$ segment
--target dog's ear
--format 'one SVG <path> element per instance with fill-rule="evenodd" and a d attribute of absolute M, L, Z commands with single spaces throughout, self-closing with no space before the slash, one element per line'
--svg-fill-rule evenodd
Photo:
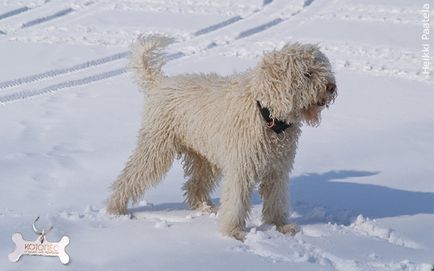
<path fill-rule="evenodd" d="M 273 91 L 279 92 L 283 86 L 285 79 L 288 79 L 289 73 L 289 68 L 288 62 L 285 58 L 280 52 L 273 51 L 264 55 L 263 59 L 262 59 L 257 68 L 258 74 L 259 83 L 266 89 Z"/>
<path fill-rule="evenodd" d="M 255 69 L 255 88 L 257 88 L 255 95 L 258 100 L 273 111 L 271 113 L 277 117 L 286 113 L 289 108 L 292 108 L 293 97 L 292 96 L 292 88 L 295 87 L 291 85 L 291 64 L 290 56 L 284 54 L 280 51 L 271 51 L 273 52 L 266 53 Z"/>

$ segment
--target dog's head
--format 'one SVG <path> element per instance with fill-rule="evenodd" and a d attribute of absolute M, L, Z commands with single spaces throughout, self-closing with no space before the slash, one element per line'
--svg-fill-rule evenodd
<path fill-rule="evenodd" d="M 254 79 L 255 97 L 261 104 L 269 109 L 272 117 L 291 123 L 303 121 L 309 125 L 314 126 L 319 125 L 321 118 L 321 111 L 329 106 L 334 101 L 337 96 L 337 91 L 335 78 L 329 60 L 319 49 L 317 45 L 293 43 L 285 45 L 281 50 L 275 51 L 265 54 L 255 70 Z"/>

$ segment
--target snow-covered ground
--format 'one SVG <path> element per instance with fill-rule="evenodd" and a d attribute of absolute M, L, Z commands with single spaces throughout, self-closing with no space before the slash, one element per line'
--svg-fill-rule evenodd
<path fill-rule="evenodd" d="M 434 258 L 434 74 L 422 74 L 422 10 L 425 0 L 305 0 L 248 1 L 156 0 L 1 0 L 0 8 L 0 270 L 340 270 L 431 270 Z M 186 209 L 180 188 L 184 180 L 180 164 L 176 162 L 161 185 L 145 194 L 143 202 L 130 208 L 136 218 L 108 216 L 104 210 L 104 201 L 109 195 L 109 186 L 118 175 L 135 145 L 144 101 L 126 67 L 129 43 L 140 33 L 163 33 L 177 39 L 169 48 L 173 58 L 164 69 L 169 74 L 192 72 L 216 72 L 224 75 L 254 66 L 262 53 L 292 41 L 319 43 L 334 65 L 340 94 L 331 109 L 324 112 L 322 125 L 317 128 L 304 127 L 291 183 L 292 219 L 302 227 L 295 237 L 281 235 L 273 227 L 261 225 L 260 216 L 261 202 L 257 194 L 253 195 L 254 208 L 248 223 L 250 231 L 244 243 L 220 235 L 217 230 L 217 217 Z M 47 238 L 53 242 L 68 234 L 71 240 L 68 250 L 72 260 L 66 268 L 55 258 L 24 257 L 17 263 L 9 262 L 7 256 L 15 247 L 11 237 L 14 232 L 21 232 L 26 239 L 37 239 L 31 228 L 33 220 L 40 215 L 39 227 L 55 226 Z M 218 202 L 219 190 L 213 197 Z"/>

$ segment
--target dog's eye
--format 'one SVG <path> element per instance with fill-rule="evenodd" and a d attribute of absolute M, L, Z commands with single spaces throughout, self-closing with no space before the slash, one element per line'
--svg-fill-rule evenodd
<path fill-rule="evenodd" d="M 304 75 L 305 77 L 310 79 L 312 75 L 312 73 L 311 72 L 308 72 L 304 73 Z"/>

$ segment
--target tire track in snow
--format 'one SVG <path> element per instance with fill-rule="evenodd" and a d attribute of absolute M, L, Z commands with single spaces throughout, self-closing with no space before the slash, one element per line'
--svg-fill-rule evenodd
<path fill-rule="evenodd" d="M 101 65 L 121 59 L 127 58 L 129 55 L 129 51 L 125 51 L 105 57 L 88 61 L 69 67 L 50 70 L 42 73 L 27 76 L 11 80 L 0 82 L 0 89 L 6 89 L 19 86 L 23 84 L 34 82 L 44 79 L 51 78 L 62 75 Z M 195 32 L 193 36 L 198 36 L 203 35 L 227 26 L 240 20 L 244 18 L 237 16 L 216 24 L 206 27 Z M 5 33 L 0 30 L 0 34 L 7 34 Z M 179 55 L 184 53 L 178 52 Z"/>
<path fill-rule="evenodd" d="M 92 82 L 96 82 L 105 79 L 117 76 L 123 74 L 127 72 L 127 68 L 121 68 L 102 73 L 75 80 L 72 80 L 63 82 L 39 89 L 33 90 L 27 90 L 21 91 L 6 95 L 0 97 L 0 103 L 4 104 L 8 102 L 25 99 L 31 97 L 54 92 L 67 88 L 79 86 L 86 85 Z"/>
<path fill-rule="evenodd" d="M 263 31 L 280 23 L 284 21 L 285 20 L 281 18 L 277 18 L 268 22 L 252 28 L 246 30 L 239 33 L 239 35 L 234 39 L 241 39 L 255 34 Z"/>
<path fill-rule="evenodd" d="M 119 60 L 128 58 L 131 52 L 127 51 L 122 52 L 105 57 L 93 60 L 88 61 L 69 67 L 56 69 L 41 73 L 6 81 L 0 82 L 0 89 L 6 89 L 18 86 L 24 84 L 30 83 L 42 80 L 48 78 L 53 78 L 58 76 L 75 72 L 112 62 Z M 166 60 L 169 61 L 185 56 L 185 54 L 181 52 L 177 52 L 166 56 Z"/>
<path fill-rule="evenodd" d="M 30 8 L 26 6 L 18 8 L 17 8 L 13 10 L 6 12 L 2 14 L 0 14 L 0 20 L 1 20 L 18 15 L 27 11 L 31 10 L 31 8 Z"/>
<path fill-rule="evenodd" d="M 346 41 L 326 40 L 321 40 L 305 38 L 301 38 L 297 41 L 305 43 L 320 43 L 322 50 L 334 60 L 334 64 L 335 69 L 359 72 L 371 74 L 377 76 L 384 76 L 418 81 L 433 84 L 434 73 L 432 71 L 429 75 L 423 74 L 422 66 L 420 66 L 420 55 L 415 51 L 405 51 L 388 47 L 380 46 L 376 46 Z M 242 43 L 237 46 L 231 46 L 234 44 L 222 44 L 214 53 L 214 55 L 246 57 L 247 58 L 256 58 L 262 55 L 263 51 L 269 48 L 274 48 L 283 46 L 288 41 L 282 40 L 276 40 L 272 38 L 270 39 L 263 39 L 259 42 L 249 43 L 249 50 L 245 50 L 246 45 Z M 212 44 L 212 47 L 217 47 L 217 44 Z M 203 51 L 198 54 L 207 53 Z"/>
<path fill-rule="evenodd" d="M 8 34 L 8 32 L 15 32 L 20 29 L 22 30 L 60 18 L 72 13 L 76 12 L 95 3 L 93 0 L 72 2 L 70 7 L 66 6 L 60 1 L 54 2 L 56 1 L 46 0 L 43 3 L 25 6 L 16 9 L 5 13 L 0 15 L 0 20 L 16 16 L 16 15 L 25 14 L 29 14 L 19 21 L 18 21 L 10 25 L 7 24 L 3 25 L 3 28 L 7 28 L 4 34 Z M 28 13 L 32 13 L 34 12 L 29 12 L 40 8 L 45 7 L 44 13 L 48 15 L 38 15 L 41 17 L 32 16 Z M 37 17 L 29 20 L 28 17 Z M 49 3 L 52 6 L 47 7 Z M 60 6 L 56 5 L 60 3 Z"/>
<path fill-rule="evenodd" d="M 8 11 L 4 13 L 0 14 L 0 20 L 2 20 L 15 16 L 19 15 L 28 11 L 32 9 L 32 8 L 26 6 L 22 6 L 24 7 L 21 7 Z M 0 31 L 0 35 L 7 35 L 7 33 L 1 30 Z"/>
<path fill-rule="evenodd" d="M 127 51 L 122 52 L 105 57 L 92 60 L 81 63 L 70 67 L 64 68 L 55 69 L 41 73 L 6 81 L 0 82 L 0 89 L 6 89 L 28 83 L 34 82 L 48 78 L 52 78 L 58 76 L 74 72 L 82 70 L 101 65 L 118 60 L 126 58 L 129 56 L 129 52 Z"/>
<path fill-rule="evenodd" d="M 55 19 L 65 16 L 76 11 L 75 9 L 71 8 L 67 8 L 56 12 L 53 14 L 35 19 L 22 24 L 21 28 L 25 28 L 40 24 Z"/>
<path fill-rule="evenodd" d="M 31 75 L 6 81 L 0 82 L 0 90 L 19 86 L 25 84 L 35 82 L 44 79 L 52 78 L 58 76 L 94 67 L 114 61 L 125 58 L 129 57 L 129 51 L 124 51 L 119 53 L 105 57 L 88 61 L 69 67 L 50 70 L 42 73 L 36 74 Z M 236 16 L 219 23 L 203 28 L 197 31 L 192 35 L 198 36 L 212 32 L 230 25 L 239 21 L 247 17 Z M 185 54 L 180 52 L 167 56 L 173 58 L 177 54 L 184 56 Z M 255 13 L 261 12 L 263 10 L 260 10 Z M 169 61 L 173 59 L 168 59 Z"/>
<path fill-rule="evenodd" d="M 167 62 L 178 59 L 179 58 L 181 58 L 187 55 L 182 52 L 176 52 L 178 53 L 169 54 L 165 56 Z"/>
<path fill-rule="evenodd" d="M 42 3 L 34 5 L 29 6 L 25 6 L 19 7 L 1 14 L 0 15 L 0 20 L 8 19 L 16 16 L 28 13 L 30 11 L 32 11 L 41 7 L 50 2 L 51 2 L 51 0 L 47 0 Z M 1 30 L 2 34 L 7 35 L 7 33 Z"/>
<path fill-rule="evenodd" d="M 244 25 L 242 28 L 238 27 L 237 31 L 228 31 L 223 34 L 223 39 L 217 40 L 209 38 L 201 41 L 206 45 L 193 45 L 185 49 L 190 51 L 192 47 L 196 47 L 196 52 L 199 52 L 217 47 L 220 45 L 229 45 L 236 41 L 265 31 L 284 22 L 292 19 L 309 7 L 313 1 L 306 2 L 286 1 L 280 1 L 278 2 L 273 2 L 265 6 L 267 11 L 268 11 L 267 16 L 259 16 L 259 21 L 254 24 Z M 258 16 L 254 16 L 256 20 Z M 300 22 L 304 22 L 302 19 Z"/>
<path fill-rule="evenodd" d="M 21 91 L 6 95 L 0 97 L 0 103 L 3 104 L 10 103 L 18 100 L 22 100 L 31 97 L 38 96 L 43 94 L 57 92 L 57 91 L 73 87 L 86 85 L 90 83 L 107 79 L 118 76 L 127 72 L 129 70 L 125 67 L 116 69 L 80 79 L 67 81 L 39 89 L 33 90 Z M 278 24 L 288 19 L 279 17 L 266 23 L 240 32 L 231 42 L 242 39 L 260 32 L 267 30 L 273 26 Z M 177 59 L 187 56 L 184 52 L 179 51 L 179 52 L 166 56 L 168 62 Z M 304 8 L 308 6 L 306 5 L 300 7 L 300 11 L 292 13 L 291 16 L 294 16 L 299 13 Z M 218 45 L 208 47 L 201 52 L 217 47 Z M 215 27 L 212 31 L 220 29 L 228 25 L 228 24 L 220 27 Z M 236 22 L 241 20 L 234 20 L 231 24 Z"/>
<path fill-rule="evenodd" d="M 4 104 L 9 103 L 15 101 L 26 99 L 32 97 L 55 92 L 68 88 L 76 87 L 90 84 L 91 83 L 100 81 L 118 76 L 126 73 L 129 69 L 125 67 L 121 68 L 115 69 L 109 71 L 97 74 L 74 80 L 65 81 L 60 83 L 54 84 L 43 88 L 32 90 L 27 90 L 19 91 L 6 95 L 0 96 L 0 104 Z M 171 61 L 185 56 L 185 54 L 179 52 L 172 54 L 166 56 L 167 61 Z"/>
<path fill-rule="evenodd" d="M 240 16 L 236 16 L 231 18 L 216 24 L 206 27 L 195 32 L 193 35 L 196 36 L 202 35 L 219 29 L 227 26 L 238 21 L 244 19 Z"/>

